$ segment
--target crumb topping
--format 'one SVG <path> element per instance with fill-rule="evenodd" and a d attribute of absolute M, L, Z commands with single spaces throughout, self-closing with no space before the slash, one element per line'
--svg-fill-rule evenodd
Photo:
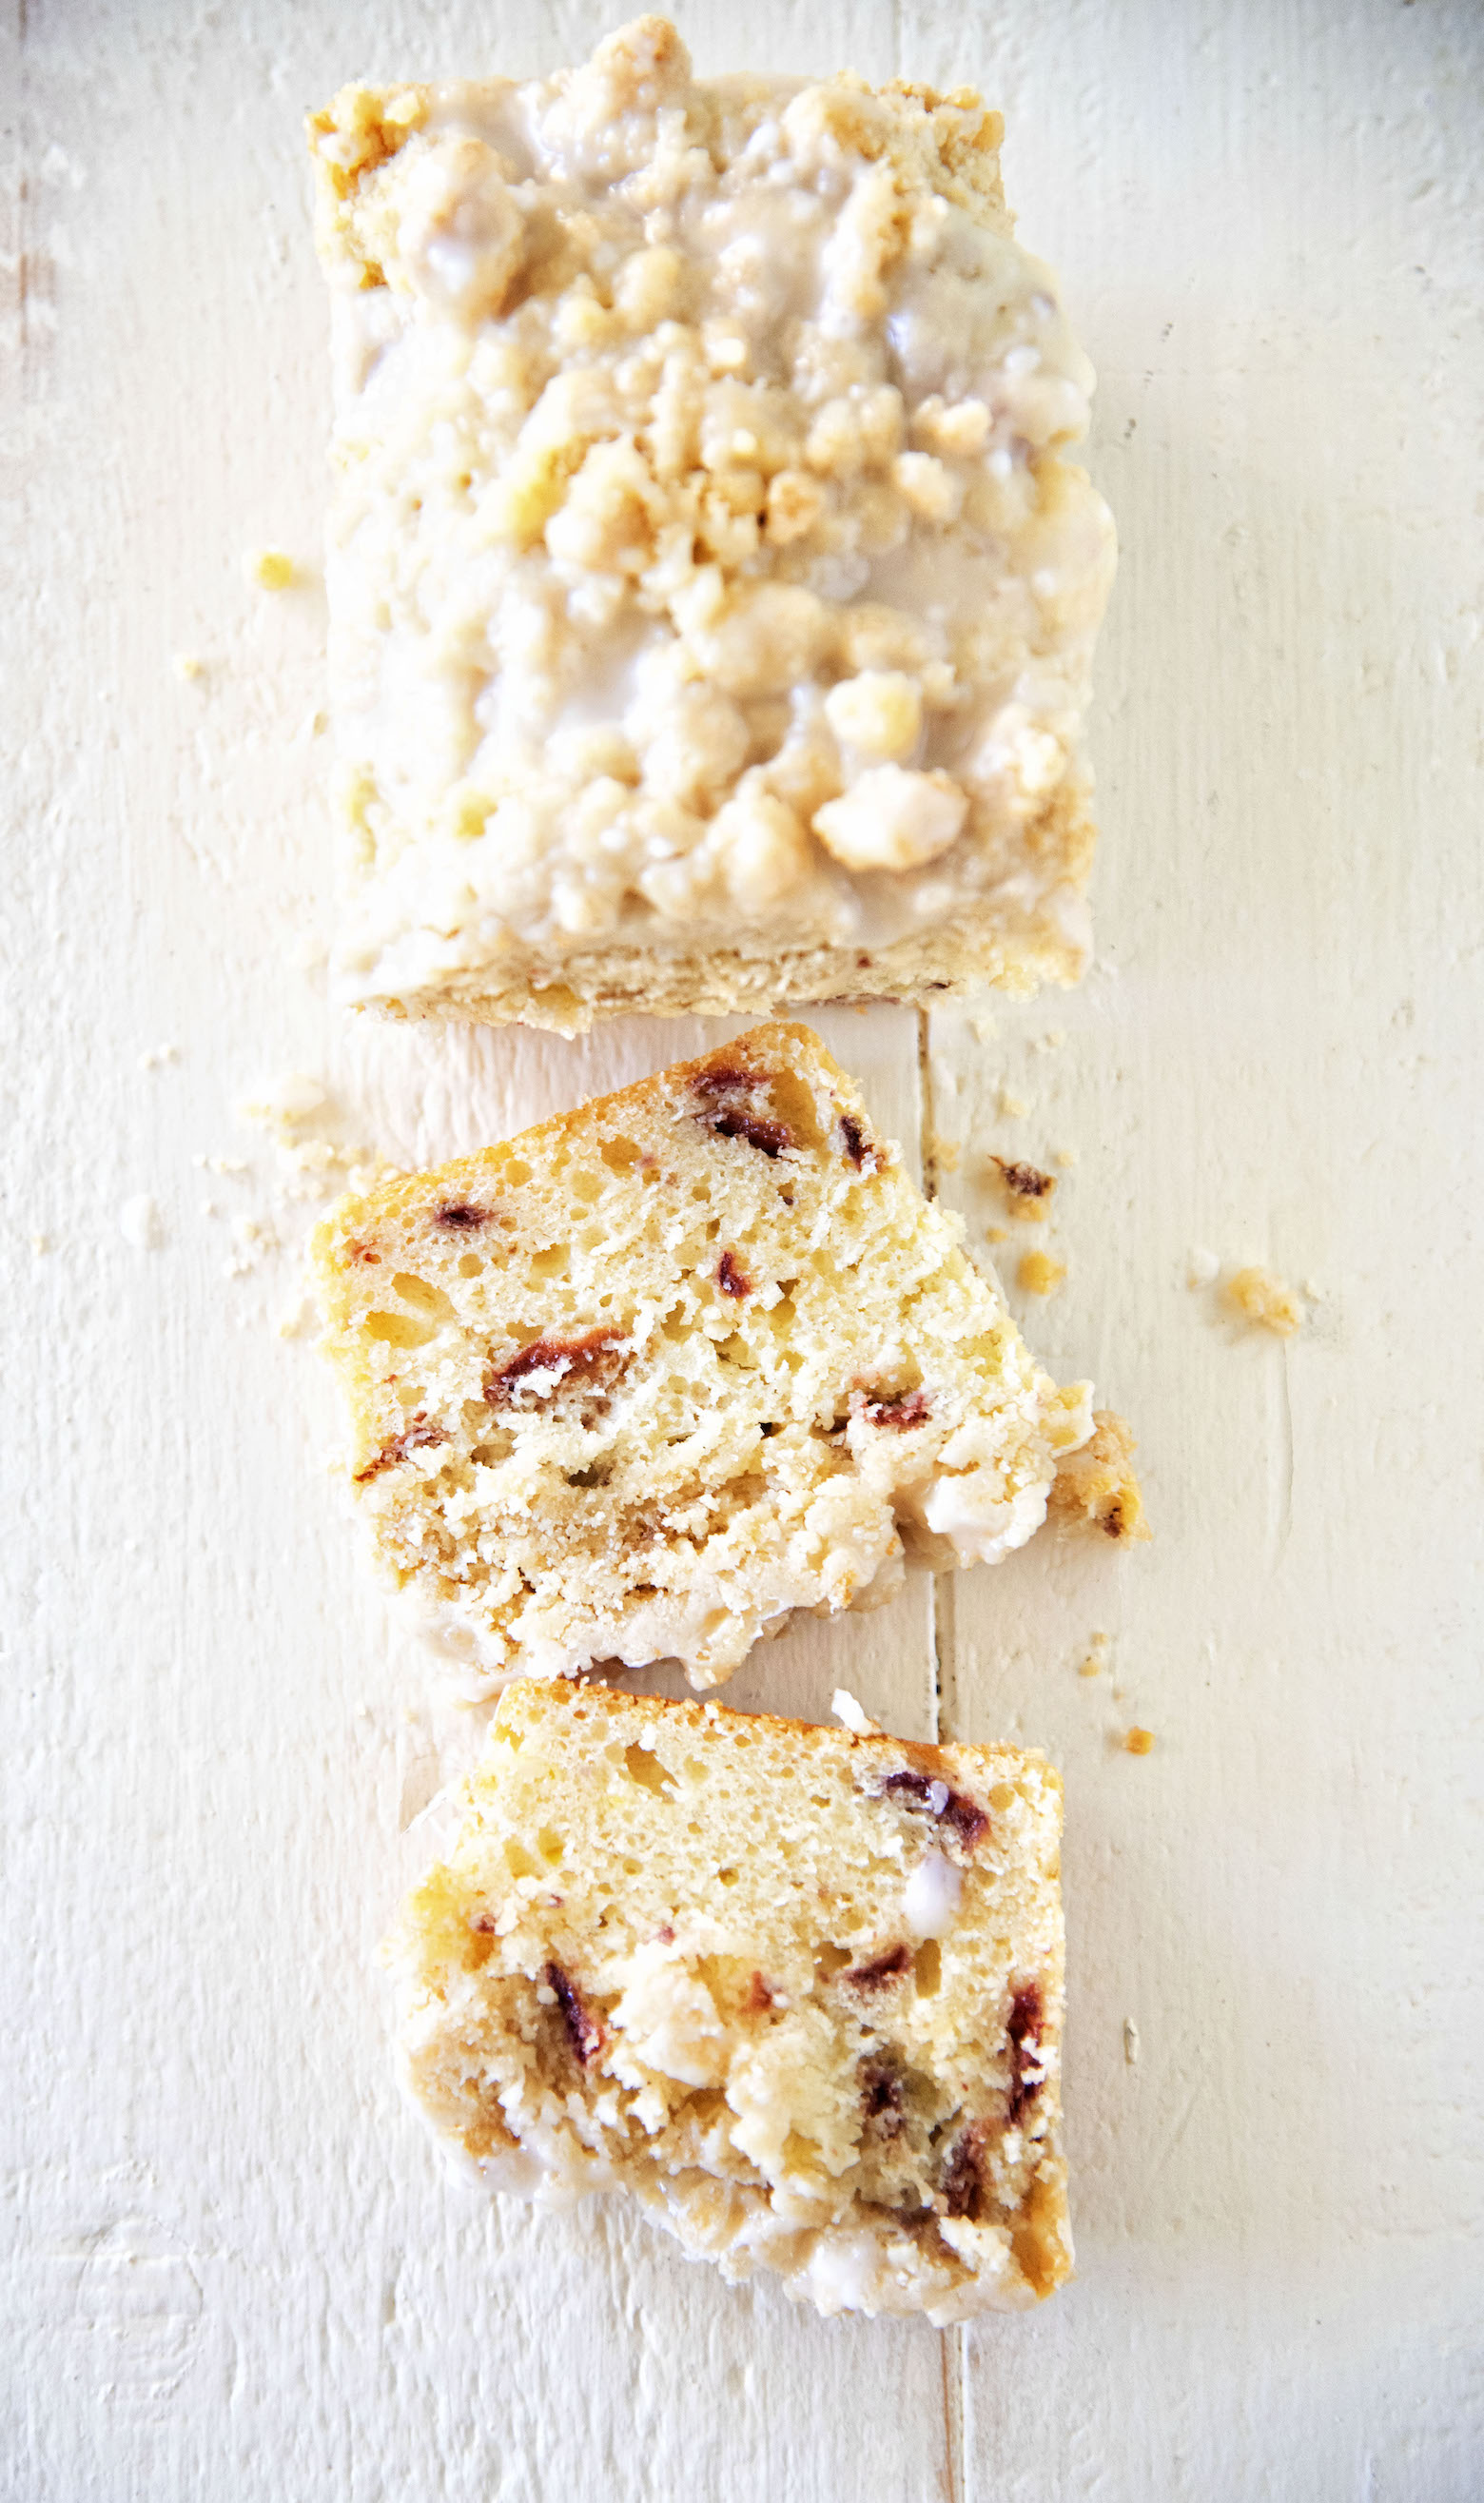
<path fill-rule="evenodd" d="M 859 82 L 698 81 L 673 27 L 641 18 L 555 78 L 344 91 L 310 122 L 321 253 L 334 291 L 338 486 L 328 572 L 344 826 L 356 918 L 340 966 L 348 996 L 379 997 L 471 981 L 517 940 L 549 964 L 614 943 L 669 949 L 684 935 L 856 951 L 907 943 L 970 905 L 1065 959 L 1087 846 L 1057 811 L 1073 785 L 1093 642 L 1114 566 L 1109 514 L 1068 451 L 1086 429 L 1092 372 L 1067 329 L 1052 274 L 1015 242 L 998 177 L 999 118 L 969 92 Z"/>

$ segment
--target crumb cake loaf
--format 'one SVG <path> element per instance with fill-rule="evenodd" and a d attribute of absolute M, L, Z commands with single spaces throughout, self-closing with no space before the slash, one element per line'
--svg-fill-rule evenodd
<path fill-rule="evenodd" d="M 1071 2250 L 1058 2128 L 1064 1954 L 1058 1886 L 1060 1781 L 1041 1757 L 1005 1748 L 935 1747 L 568 1684 L 521 1681 L 502 1699 L 456 1846 L 409 1902 L 396 1944 L 405 2078 L 436 2131 L 493 2185 L 559 2201 L 592 2190 L 632 2190 L 687 2246 L 734 2280 L 765 2267 L 822 2312 L 922 2313 L 939 2324 L 1035 2303 L 1070 2274 Z"/>
<path fill-rule="evenodd" d="M 1015 242 L 999 176 L 1000 119 L 969 91 L 740 78 L 698 82 L 673 27 L 646 17 L 607 39 L 584 66 L 523 86 L 505 78 L 345 90 L 311 121 L 319 250 L 331 286 L 337 407 L 328 576 L 346 903 L 335 980 L 345 1002 L 577 1031 L 607 1011 L 762 1011 L 791 1001 L 1076 979 L 1086 957 L 1084 889 L 1093 841 L 1079 733 L 1115 553 L 1108 510 L 1065 450 L 1085 432 L 1092 371 L 1067 330 L 1052 274 Z"/>
<path fill-rule="evenodd" d="M 716 1684 L 794 1610 L 828 1612 L 885 1599 L 901 1582 L 904 1545 L 933 1566 L 991 1560 L 1029 1538 L 1044 1517 L 1056 1466 L 1093 1433 L 1089 1385 L 1059 1390 L 1027 1352 L 995 1287 L 966 1256 L 958 1218 L 923 1201 L 894 1147 L 875 1134 L 857 1090 L 808 1027 L 771 1025 L 474 1156 L 344 1199 L 314 1237 L 328 1345 L 350 1397 L 353 1482 L 381 1561 L 488 1686 L 510 1674 L 574 1674 L 596 1663 L 679 1658 L 697 1686 Z"/>

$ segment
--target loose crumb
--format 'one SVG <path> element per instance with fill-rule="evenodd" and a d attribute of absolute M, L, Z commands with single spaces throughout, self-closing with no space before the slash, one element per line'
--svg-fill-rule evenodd
<path fill-rule="evenodd" d="M 1133 1756 L 1147 1756 L 1155 1750 L 1156 1741 L 1154 1733 L 1146 1728 L 1135 1726 L 1126 1731 L 1122 1743 L 1125 1751 Z"/>
<path fill-rule="evenodd" d="M 984 1043 L 992 1039 L 996 1032 L 996 1020 L 992 1012 L 983 1011 L 973 1016 L 970 1021 L 972 1033 L 977 1041 Z"/>
<path fill-rule="evenodd" d="M 1005 1194 L 1015 1216 L 1019 1218 L 1041 1221 L 1048 1216 L 1056 1185 L 1054 1177 L 1026 1162 L 1010 1160 L 993 1153 L 989 1160 L 998 1172 Z"/>
<path fill-rule="evenodd" d="M 328 1099 L 322 1082 L 303 1072 L 288 1074 L 260 1096 L 243 1100 L 237 1107 L 239 1117 L 251 1125 L 267 1131 L 281 1145 L 290 1144 L 299 1125 L 324 1110 Z"/>
<path fill-rule="evenodd" d="M 1002 1117 L 1009 1119 L 1018 1119 L 1026 1116 L 1030 1109 L 1028 1102 L 1005 1086 L 1000 1086 L 997 1097 L 997 1109 Z"/>
<path fill-rule="evenodd" d="M 1063 1146 L 1053 1151 L 1053 1160 L 1062 1171 L 1071 1171 L 1077 1163 L 1076 1150 Z"/>
<path fill-rule="evenodd" d="M 172 669 L 177 678 L 186 684 L 199 681 L 205 674 L 206 665 L 203 659 L 193 654 L 178 653 L 172 657 Z"/>
<path fill-rule="evenodd" d="M 1032 1250 L 1021 1254 L 1017 1273 L 1018 1284 L 1023 1290 L 1041 1296 L 1048 1296 L 1054 1292 L 1066 1276 L 1066 1265 L 1042 1250 Z"/>
<path fill-rule="evenodd" d="M 1090 1636 L 1087 1653 L 1080 1664 L 1078 1674 L 1085 1679 L 1097 1676 L 1107 1664 L 1109 1638 L 1106 1632 L 1096 1631 Z"/>
<path fill-rule="evenodd" d="M 1202 1247 L 1194 1247 L 1189 1252 L 1187 1261 L 1187 1286 L 1192 1290 L 1213 1283 L 1219 1274 L 1221 1263 L 1218 1254 Z"/>
<path fill-rule="evenodd" d="M 265 591 L 280 592 L 293 586 L 297 575 L 293 559 L 282 549 L 262 548 L 246 553 L 244 563 L 249 580 Z"/>
<path fill-rule="evenodd" d="M 180 1056 L 179 1046 L 172 1042 L 146 1049 L 139 1055 L 139 1064 L 142 1069 L 155 1070 L 178 1060 Z"/>
<path fill-rule="evenodd" d="M 1251 1322 L 1281 1336 L 1293 1335 L 1300 1326 L 1302 1315 L 1295 1291 L 1273 1273 L 1257 1265 L 1238 1270 L 1225 1282 L 1225 1299 L 1231 1307 Z"/>
<path fill-rule="evenodd" d="M 940 1172 L 950 1174 L 956 1172 L 960 1163 L 962 1150 L 960 1142 L 935 1134 L 929 1140 L 929 1154 L 932 1162 Z"/>
<path fill-rule="evenodd" d="M 1010 1239 L 1009 1228 L 994 1224 L 985 1228 L 985 1241 L 992 1245 L 1002 1244 Z"/>
<path fill-rule="evenodd" d="M 52 1239 L 47 1233 L 35 1232 L 30 1235 L 30 1247 L 34 1255 L 43 1256 L 52 1251 Z"/>
<path fill-rule="evenodd" d="M 123 1202 L 119 1211 L 120 1229 L 125 1240 L 134 1248 L 141 1251 L 150 1251 L 159 1248 L 164 1240 L 164 1230 L 158 1208 L 152 1195 L 142 1192 Z"/>

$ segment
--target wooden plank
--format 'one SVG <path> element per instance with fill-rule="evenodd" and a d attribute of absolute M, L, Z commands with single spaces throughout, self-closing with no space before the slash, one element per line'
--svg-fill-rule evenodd
<path fill-rule="evenodd" d="M 658 1065 L 716 1031 L 634 1021 L 573 1047 L 547 1038 L 400 1032 L 331 1018 L 311 979 L 328 915 L 319 738 L 323 608 L 315 583 L 273 601 L 246 587 L 242 552 L 280 543 L 314 567 L 328 418 L 322 289 L 309 253 L 298 116 L 352 72 L 548 66 L 588 49 L 610 13 L 384 5 L 360 12 L 268 0 L 235 15 L 31 0 L 23 52 L 12 18 L 6 97 L 25 104 L 28 236 L 46 259 L 25 396 L 6 411 L 26 555 L 3 627 L 15 722 L 7 1058 L 12 1295 L 26 1315 L 8 1387 L 30 1430 L 7 1465 L 18 1541 L 4 1560 L 15 1646 L 3 1851 L 15 1937 L 0 2169 L 9 2214 L 0 2488 L 18 2497 L 334 2495 L 790 2494 L 835 2503 L 869 2464 L 872 2494 L 912 2503 L 935 2483 L 945 2443 L 939 2342 L 910 2325 L 820 2324 L 766 2286 L 733 2292 L 638 2220 L 598 2208 L 551 2221 L 454 2191 L 394 2088 L 376 1950 L 403 1880 L 432 1850 L 429 1798 L 478 1733 L 428 1700 L 429 1661 L 368 1585 L 322 1455 L 335 1424 L 309 1351 L 271 1336 L 289 1283 L 275 1259 L 227 1280 L 230 1217 L 284 1222 L 270 1149 L 237 1123 L 235 1098 L 293 1069 L 323 1075 L 363 1136 L 435 1157 Z M 841 1681 L 910 1732 L 931 1729 L 930 1584 L 865 1625 L 800 1629 L 747 1669 L 730 1698 L 824 1715 Z M 891 61 L 885 0 L 809 24 L 800 13 L 696 14 L 702 59 Z M 879 1118 L 915 1141 L 916 1042 L 910 1013 L 820 1018 L 868 1085 Z M 161 1248 L 127 1246 L 118 1212 L 142 1193 L 158 1203 Z"/>
<path fill-rule="evenodd" d="M 1009 116 L 1008 177 L 1025 239 L 1062 260 L 1102 382 L 1093 457 L 1124 539 L 1095 738 L 1107 845 L 1096 882 L 1099 966 L 1081 996 L 1000 1012 L 987 1038 L 959 1014 L 933 1018 L 940 1122 L 967 1145 L 945 1187 L 983 1228 L 1000 1216 L 984 1155 L 1071 1152 L 1051 1235 L 1071 1272 L 1055 1302 L 1016 1298 L 1051 1361 L 1097 1380 L 1137 1423 L 1158 1545 L 1126 1560 L 1044 1546 L 953 1589 L 947 1708 L 965 1733 L 1037 1739 L 1065 1766 L 1072 2022 L 1067 2082 L 1082 2281 L 1033 2321 L 968 2335 L 964 2442 L 970 2498 L 1461 2497 L 1479 2487 L 1484 2423 L 1463 2359 L 1479 2218 L 1478 2124 L 1459 2090 L 1481 2035 L 1469 1843 L 1479 1809 L 1476 1260 L 1481 1210 L 1476 1075 L 1481 670 L 1476 417 L 1484 364 L 1474 291 L 1481 187 L 1470 128 L 1484 54 L 1477 12 L 1126 8 L 1052 12 L 965 46 L 940 17 L 908 8 L 903 41 L 915 70 L 982 79 Z M 1312 1319 L 1292 1344 L 1235 1330 L 1187 1279 L 1192 1246 L 1316 1282 Z M 1107 1674 L 1076 1674 L 1095 1629 L 1112 1636 Z M 1154 1728 L 1156 1753 L 1137 1762 L 1118 1747 L 1130 1722 Z"/>
<path fill-rule="evenodd" d="M 16 1945 L 7 1995 L 0 2491 L 22 2498 L 336 2495 L 865 2498 L 1464 2497 L 1484 2452 L 1467 2363 L 1479 2143 L 1467 2108 L 1480 1970 L 1467 1837 L 1481 1764 L 1466 1716 L 1477 1625 L 1477 1123 L 1468 1075 L 1480 722 L 1476 149 L 1480 22 L 1472 8 L 1053 0 L 1017 14 L 868 1 L 676 12 L 703 66 L 857 67 L 980 84 L 1009 114 L 1008 178 L 1026 240 L 1057 260 L 1103 376 L 1095 462 L 1123 529 L 1124 565 L 1102 669 L 1100 966 L 1079 998 L 932 1021 L 935 1118 L 967 1151 L 941 1187 L 986 1223 L 981 1151 L 1070 1149 L 1054 1228 L 1069 1283 L 1025 1318 L 1053 1365 L 1091 1369 L 1140 1430 L 1159 1546 L 1134 1559 L 1049 1546 L 943 1589 L 945 1709 L 955 1728 L 1043 1742 L 1067 1769 L 1074 2022 L 1068 2083 L 1083 2280 L 1040 2316 L 953 2335 L 797 2315 L 769 2288 L 732 2292 L 616 2211 L 549 2222 L 452 2194 L 392 2089 L 375 1951 L 403 1878 L 431 1849 L 438 1780 L 475 1732 L 427 1698 L 427 1661 L 364 1580 L 323 1455 L 334 1419 L 307 1349 L 273 1339 L 285 1266 L 229 1238 L 230 1216 L 293 1220 L 235 1098 L 293 1068 L 322 1074 L 363 1132 L 416 1156 L 443 1154 L 692 1047 L 697 1030 L 631 1023 L 588 1044 L 342 1026 L 313 987 L 326 918 L 318 590 L 267 600 L 243 583 L 245 547 L 317 548 L 328 407 L 320 283 L 307 248 L 297 115 L 350 74 L 550 66 L 611 22 L 590 3 L 492 13 L 478 0 L 249 0 L 227 17 L 173 0 L 16 0 L 0 20 L 2 468 L 13 579 L 0 621 L 10 833 L 0 990 L 12 1345 L 3 1585 L 9 1675 L 0 1867 Z M 838 1681 L 904 1731 L 933 1726 L 930 1591 L 874 1618 L 800 1629 L 748 1664 L 729 1699 L 823 1711 Z M 1230 1337 L 1183 1281 L 1193 1245 L 1315 1276 L 1321 1297 L 1294 1347 Z M 886 1011 L 820 1018 L 899 1137 L 917 1119 L 914 1021 Z M 161 1248 L 126 1244 L 119 1210 L 145 1192 L 159 1204 Z M 1111 1743 L 1133 1717 L 1159 1738 L 1142 1763 Z M 1075 1674 L 1093 1629 L 1113 1638 L 1108 1674 Z"/>

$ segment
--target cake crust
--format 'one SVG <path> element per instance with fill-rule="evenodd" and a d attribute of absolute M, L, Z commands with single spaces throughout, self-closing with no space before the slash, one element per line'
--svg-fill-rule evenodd
<path fill-rule="evenodd" d="M 937 2324 L 1034 2304 L 1071 2273 L 1059 2097 L 1064 1952 L 1057 1880 L 1061 1785 L 1043 1758 L 1012 1749 L 924 1745 L 559 1683 L 515 1685 L 502 1699 L 454 1850 L 410 1899 L 395 1942 L 403 2075 L 444 2145 L 488 2183 L 558 2205 L 592 2190 L 624 2191 L 732 2280 L 765 2269 L 822 2312 L 923 2313 Z"/>

